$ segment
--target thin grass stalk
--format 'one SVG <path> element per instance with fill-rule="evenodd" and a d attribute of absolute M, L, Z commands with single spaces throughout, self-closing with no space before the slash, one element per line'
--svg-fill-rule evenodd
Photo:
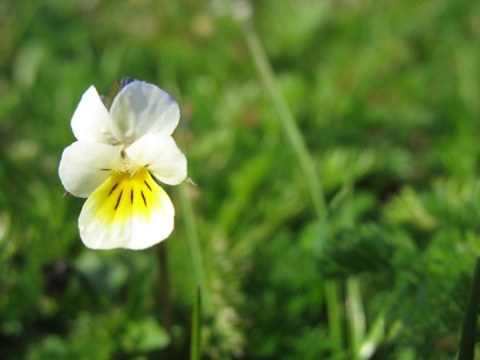
<path fill-rule="evenodd" d="M 385 339 L 388 341 L 392 341 L 396 337 L 403 326 L 402 322 L 398 320 L 389 326 L 388 332 L 385 327 L 386 319 L 385 321 L 386 314 L 390 312 L 392 308 L 407 288 L 407 284 L 403 283 L 395 292 L 389 294 L 387 298 L 386 298 L 382 307 L 373 320 L 369 328 L 367 333 L 364 337 L 359 349 L 360 353 L 361 359 L 370 359 L 375 353 L 380 343 Z"/>
<path fill-rule="evenodd" d="M 201 305 L 202 301 L 201 296 L 201 287 L 197 285 L 193 315 L 192 316 L 192 326 L 191 339 L 190 356 L 190 360 L 201 360 L 201 331 L 200 333 L 201 325 Z"/>
<path fill-rule="evenodd" d="M 361 360 L 360 346 L 361 342 L 365 335 L 365 315 L 361 298 L 360 283 L 357 277 L 349 277 L 346 282 L 347 303 L 348 309 L 348 318 L 347 316 L 350 342 L 350 348 L 353 360 Z"/>
<path fill-rule="evenodd" d="M 327 311 L 327 315 L 329 324 L 329 330 L 330 342 L 332 347 L 332 351 L 336 354 L 342 353 L 343 334 L 342 325 L 342 317 L 340 307 L 339 291 L 339 287 L 335 280 L 330 280 L 326 279 L 328 280 L 324 280 L 325 298 Z"/>
<path fill-rule="evenodd" d="M 283 129 L 288 142 L 297 159 L 309 190 L 310 196 L 317 219 L 322 221 L 326 213 L 326 203 L 323 191 L 314 164 L 313 160 L 306 146 L 304 139 L 284 98 L 278 89 L 275 83 L 275 76 L 265 51 L 250 21 L 244 19 L 241 23 L 248 48 L 261 80 L 272 103 Z M 332 351 L 340 353 L 342 349 L 343 332 L 338 295 L 338 285 L 333 281 L 325 281 L 324 285 L 331 341 L 334 347 Z"/>
<path fill-rule="evenodd" d="M 274 74 L 266 54 L 261 43 L 250 22 L 243 22 L 243 28 L 247 44 L 253 60 L 266 91 L 271 100 L 288 142 L 294 153 L 298 161 L 309 190 L 317 218 L 320 219 L 324 216 L 326 207 L 325 199 L 321 185 L 312 159 L 305 144 L 303 137 L 285 100 L 275 84 Z"/>
<path fill-rule="evenodd" d="M 367 336 L 359 348 L 359 352 L 360 358 L 365 360 L 371 358 L 375 353 L 380 343 L 385 337 L 385 314 L 381 313 L 380 315 L 376 317 L 373 323 L 370 328 Z M 400 321 L 395 324 L 395 330 L 397 330 L 400 325 Z M 397 335 L 394 332 L 392 335 L 393 336 Z"/>

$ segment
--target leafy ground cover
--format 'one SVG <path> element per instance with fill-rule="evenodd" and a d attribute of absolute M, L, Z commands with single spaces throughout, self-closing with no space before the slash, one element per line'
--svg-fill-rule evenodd
<path fill-rule="evenodd" d="M 480 183 L 479 179 L 480 89 L 480 4 L 469 0 L 381 1 L 220 1 L 115 1 L 6 0 L 0 3 L 0 355 L 6 359 L 188 359 L 197 283 L 202 283 L 202 352 L 205 359 L 452 359 L 456 354 L 475 260 L 480 253 Z M 115 79 L 128 76 L 159 85 L 180 102 L 182 118 L 174 137 L 189 159 L 189 174 L 198 186 L 166 187 L 176 206 L 176 229 L 169 239 L 147 251 L 95 251 L 85 248 L 78 237 L 77 220 L 84 200 L 71 197 L 61 199 L 64 191 L 56 173 L 61 152 L 74 139 L 68 123 L 81 95 L 92 84 L 105 94 Z M 298 152 L 291 132 L 298 132 L 305 152 Z M 306 176 L 305 167 L 311 166 L 314 176 Z"/>

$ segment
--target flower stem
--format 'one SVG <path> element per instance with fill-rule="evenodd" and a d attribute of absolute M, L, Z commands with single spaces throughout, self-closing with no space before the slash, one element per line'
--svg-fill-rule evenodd
<path fill-rule="evenodd" d="M 204 263 L 201 249 L 197 232 L 197 228 L 193 208 L 190 200 L 188 197 L 186 188 L 187 184 L 183 184 L 178 187 L 178 189 L 180 204 L 183 211 L 186 233 L 187 242 L 192 262 L 196 283 L 202 287 L 202 302 L 206 316 L 211 316 L 213 311 Z"/>
<path fill-rule="evenodd" d="M 161 312 L 163 320 L 163 325 L 166 331 L 171 335 L 171 310 L 170 287 L 168 273 L 166 247 L 165 243 L 161 242 L 156 248 L 156 253 L 159 270 L 159 276 L 160 300 Z"/>

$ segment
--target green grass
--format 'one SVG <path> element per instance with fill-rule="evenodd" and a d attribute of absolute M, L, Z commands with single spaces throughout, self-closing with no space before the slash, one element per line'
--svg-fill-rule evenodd
<path fill-rule="evenodd" d="M 203 310 L 195 344 L 201 344 L 204 359 L 451 359 L 456 356 L 475 263 L 480 253 L 480 106 L 480 5 L 468 0 L 368 1 L 257 0 L 247 25 L 237 18 L 245 3 L 222 1 L 8 1 L 0 2 L 0 344 L 3 359 L 189 359 L 197 286 L 201 282 Z M 64 192 L 56 171 L 62 150 L 74 140 L 69 121 L 83 92 L 93 83 L 104 95 L 116 79 L 126 76 L 157 84 L 178 100 L 183 115 L 174 136 L 189 160 L 189 174 L 198 186 L 165 187 L 176 207 L 176 229 L 160 251 L 95 251 L 85 248 L 78 236 L 77 221 L 84 199 L 62 198 Z"/>

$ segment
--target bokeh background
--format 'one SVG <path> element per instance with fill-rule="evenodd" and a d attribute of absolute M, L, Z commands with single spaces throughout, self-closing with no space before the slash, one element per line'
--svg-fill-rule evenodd
<path fill-rule="evenodd" d="M 0 355 L 1 359 L 189 359 L 190 333 L 197 283 L 202 282 L 202 350 L 204 359 L 450 359 L 455 356 L 475 261 L 480 252 L 480 3 L 472 0 L 257 0 L 253 1 L 203 0 L 71 0 L 0 0 Z M 64 191 L 56 173 L 62 150 L 74 140 L 69 120 L 84 91 L 92 84 L 105 95 L 115 80 L 126 76 L 154 83 L 169 92 L 181 104 L 182 120 L 174 135 L 189 161 L 189 175 L 198 185 L 165 186 L 176 207 L 176 229 L 169 239 L 147 251 L 95 251 L 85 248 L 78 235 L 77 221 L 84 199 L 62 198 Z M 282 119 L 291 115 L 309 154 L 298 155 Z M 313 180 L 326 207 L 317 211 L 309 183 Z M 300 162 L 311 161 L 316 177 L 306 178 Z M 260 41 L 260 52 L 252 52 L 251 37 Z M 267 68 L 257 67 L 262 54 L 268 59 Z M 273 73 L 274 89 L 264 82 Z"/>

